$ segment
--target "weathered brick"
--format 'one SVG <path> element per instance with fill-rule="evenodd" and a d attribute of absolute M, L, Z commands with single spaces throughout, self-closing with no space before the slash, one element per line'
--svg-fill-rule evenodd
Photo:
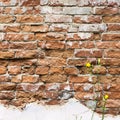
<path fill-rule="evenodd" d="M 32 66 L 37 64 L 37 59 L 33 58 L 35 59 L 22 59 L 18 61 L 16 60 L 11 60 L 11 62 L 9 62 L 9 66 Z"/>
<path fill-rule="evenodd" d="M 6 6 L 14 6 L 19 2 L 16 0 L 12 1 L 14 0 L 1 0 L 0 2 L 0 6 L 3 6 L 1 7 Z"/>
<path fill-rule="evenodd" d="M 23 41 L 26 40 L 24 41 L 34 40 L 34 34 L 32 33 L 28 34 L 24 34 L 18 33 L 19 34 L 11 33 L 7 33 L 6 35 L 5 33 L 5 38 L 3 39 L 10 41 Z"/>
<path fill-rule="evenodd" d="M 82 48 L 88 48 L 88 49 L 96 47 L 95 46 L 95 45 L 93 41 L 90 41 L 86 42 L 88 41 L 83 42 L 79 41 L 81 42 L 77 41 L 68 41 L 66 45 L 66 48 L 69 49 L 75 49 L 79 48 L 77 49 Z"/>
<path fill-rule="evenodd" d="M 71 75 L 69 74 L 76 75 L 79 73 L 77 68 L 73 67 L 68 67 L 64 68 L 64 70 L 65 74 Z"/>
<path fill-rule="evenodd" d="M 98 6 L 102 5 L 104 5 L 102 6 L 107 5 L 107 0 L 80 0 L 79 2 L 78 0 L 78 5 L 81 6 Z"/>
<path fill-rule="evenodd" d="M 54 23 L 71 23 L 72 21 L 72 16 L 64 15 L 46 15 L 45 22 Z"/>
<path fill-rule="evenodd" d="M 25 65 L 24 67 L 23 65 L 21 72 L 25 74 L 30 74 L 31 75 L 35 74 L 35 66 L 33 66 Z"/>
<path fill-rule="evenodd" d="M 58 92 L 56 91 L 46 91 L 45 94 L 44 92 L 42 97 L 45 99 L 53 99 L 53 100 L 57 98 L 58 96 Z"/>
<path fill-rule="evenodd" d="M 67 32 L 68 30 L 68 26 L 63 24 L 52 24 L 50 27 L 50 31 L 55 32 Z"/>
<path fill-rule="evenodd" d="M 112 58 L 120 58 L 120 51 L 118 50 L 109 50 L 105 52 L 105 57 Z"/>
<path fill-rule="evenodd" d="M 119 93 L 120 89 L 120 83 L 112 83 L 108 85 L 107 84 L 103 85 L 108 88 L 109 91 L 113 92 L 118 91 Z"/>
<path fill-rule="evenodd" d="M 34 26 L 31 26 L 31 32 L 47 32 L 48 30 L 48 25 L 38 25 Z"/>
<path fill-rule="evenodd" d="M 60 101 L 61 100 L 53 99 L 45 103 L 48 105 L 57 105 L 61 103 Z"/>
<path fill-rule="evenodd" d="M 97 48 L 103 49 L 112 48 L 110 49 L 120 48 L 120 44 L 118 40 L 118 42 L 114 42 L 107 41 L 103 42 L 97 42 L 96 44 Z"/>
<path fill-rule="evenodd" d="M 14 58 L 14 52 L 11 51 L 7 52 L 9 51 L 4 52 L 0 51 L 0 59 L 7 59 Z"/>
<path fill-rule="evenodd" d="M 90 69 L 85 67 L 85 65 L 82 67 L 83 66 L 79 67 L 78 66 L 79 72 L 79 73 L 84 75 L 85 74 L 90 74 L 91 72 L 91 70 Z M 86 63 L 87 63 L 87 62 L 86 61 Z"/>
<path fill-rule="evenodd" d="M 2 66 L 0 66 L 0 74 L 5 74 L 7 70 L 6 67 Z"/>
<path fill-rule="evenodd" d="M 9 48 L 12 49 L 23 49 L 28 50 L 37 49 L 37 46 L 36 42 L 12 42 L 9 44 Z"/>
<path fill-rule="evenodd" d="M 109 34 L 106 33 L 102 35 L 102 40 L 107 41 L 112 41 L 119 40 L 120 38 L 120 34 L 116 33 L 114 34 L 113 32 L 112 34 L 108 33 Z"/>
<path fill-rule="evenodd" d="M 73 57 L 74 55 L 74 51 L 72 50 L 47 50 L 45 54 L 47 55 L 45 56 L 53 57 L 66 58 Z"/>
<path fill-rule="evenodd" d="M 11 79 L 11 82 L 16 83 L 21 83 L 22 78 L 21 75 L 21 74 L 13 76 L 9 79 Z"/>
<path fill-rule="evenodd" d="M 116 15 L 112 16 L 104 16 L 103 18 L 103 22 L 108 23 L 120 23 L 120 16 Z"/>
<path fill-rule="evenodd" d="M 40 59 L 39 59 L 37 64 L 40 65 L 44 65 L 42 66 L 46 65 L 44 66 L 48 65 L 50 66 L 59 67 L 57 66 L 61 67 L 66 65 L 66 59 L 55 57 L 51 57 L 53 58 Z"/>
<path fill-rule="evenodd" d="M 20 15 L 25 13 L 26 12 L 26 8 L 25 10 L 24 8 L 19 6 L 18 8 L 18 6 L 14 8 L 10 8 L 12 9 L 8 11 L 6 11 L 7 8 L 9 7 L 5 8 L 5 13 L 6 12 L 8 13 L 6 14 L 11 14 L 11 16 L 14 12 L 14 15 Z"/>
<path fill-rule="evenodd" d="M 9 26 L 4 26 L 4 32 L 20 32 L 20 26 L 18 25 L 13 25 Z"/>
<path fill-rule="evenodd" d="M 67 1 L 69 0 L 47 0 L 49 1 L 49 5 L 54 6 L 65 6 L 63 5 L 68 6 L 76 5 L 77 4 L 77 0 Z"/>
<path fill-rule="evenodd" d="M 118 0 L 106 0 L 108 1 L 108 5 L 111 6 L 119 6 L 120 5 L 120 1 Z"/>
<path fill-rule="evenodd" d="M 94 94 L 89 92 L 76 92 L 75 95 L 76 100 L 77 99 L 84 100 L 94 99 Z"/>
<path fill-rule="evenodd" d="M 23 51 L 24 50 L 20 51 L 16 51 L 15 56 L 15 58 L 34 58 L 38 57 L 38 51 L 36 50 L 29 50 Z"/>
<path fill-rule="evenodd" d="M 48 0 L 40 0 L 40 5 L 46 5 L 48 2 Z"/>
<path fill-rule="evenodd" d="M 82 32 L 82 31 L 89 32 L 102 32 L 106 31 L 106 25 L 104 24 L 83 24 L 79 25 L 79 31 Z"/>
<path fill-rule="evenodd" d="M 0 100 L 5 100 L 3 99 L 7 100 L 5 99 L 9 100 L 14 99 L 15 95 L 14 92 L 0 92 Z"/>
<path fill-rule="evenodd" d="M 106 105 L 107 108 L 111 108 L 118 107 L 119 109 L 120 105 L 120 100 L 114 100 L 108 99 Z"/>
<path fill-rule="evenodd" d="M 74 90 L 77 92 L 93 92 L 93 85 L 89 83 L 84 84 L 82 83 L 80 84 L 74 84 Z"/>
<path fill-rule="evenodd" d="M 46 41 L 42 40 L 41 42 L 40 39 L 37 43 L 38 47 L 41 47 L 39 48 L 44 49 L 45 47 Z"/>
<path fill-rule="evenodd" d="M 54 41 L 58 41 L 65 40 L 65 38 L 64 34 L 58 33 L 49 33 L 45 34 L 39 33 L 37 35 L 36 33 L 36 38 L 37 40 L 41 40 Z"/>
<path fill-rule="evenodd" d="M 74 48 L 78 49 L 81 48 L 80 45 L 81 43 L 78 41 L 68 41 L 66 44 L 66 48 L 69 49 L 76 49 Z"/>
<path fill-rule="evenodd" d="M 50 67 L 49 73 L 52 74 L 63 74 L 64 73 L 63 68 L 64 67 Z"/>
<path fill-rule="evenodd" d="M 105 66 L 120 66 L 120 59 L 116 58 L 108 59 L 110 58 L 106 59 L 108 58 L 104 59 L 101 59 L 101 64 Z"/>
<path fill-rule="evenodd" d="M 16 89 L 19 91 L 31 92 L 35 92 L 39 90 L 40 86 L 41 85 L 28 84 L 21 84 L 17 85 Z"/>
<path fill-rule="evenodd" d="M 69 83 L 62 83 L 64 84 L 60 84 L 60 90 L 74 90 L 73 85 L 72 83 L 67 84 Z"/>
<path fill-rule="evenodd" d="M 39 19 L 36 21 L 40 20 L 40 18 L 39 14 L 40 16 L 40 6 L 38 4 L 37 6 L 31 7 L 23 7 L 21 8 L 20 6 L 21 11 L 21 15 L 24 15 L 22 14 L 27 15 L 38 15 L 39 17 L 38 17 Z M 16 12 L 20 11 L 18 10 L 19 11 L 14 11 L 14 13 L 19 14 Z M 42 21 L 42 17 L 41 15 L 41 19 Z M 19 9 L 19 8 L 18 7 L 18 9 Z M 25 8 L 26 8 L 26 9 L 25 10 Z"/>
<path fill-rule="evenodd" d="M 91 23 L 89 24 L 97 23 L 101 23 L 102 22 L 102 18 L 100 16 L 96 16 L 90 15 L 91 16 L 83 15 L 75 15 L 73 19 L 74 22 L 77 23 L 84 23 L 82 24 L 87 23 Z"/>
<path fill-rule="evenodd" d="M 91 33 L 68 33 L 66 36 L 66 40 L 92 40 L 94 37 L 95 36 Z"/>
<path fill-rule="evenodd" d="M 98 76 L 98 79 L 100 83 L 108 84 L 109 83 L 119 83 L 120 79 L 120 77 L 118 76 L 114 77 L 116 76 L 108 75 L 103 75 L 105 76 L 101 75 L 103 76 Z"/>
<path fill-rule="evenodd" d="M 53 14 L 53 7 L 47 6 L 41 6 L 40 11 L 40 13 L 45 14 Z M 58 7 L 57 6 L 57 8 L 58 8 Z"/>
<path fill-rule="evenodd" d="M 0 66 L 5 66 L 6 67 L 7 66 L 9 61 L 7 60 L 2 60 L 1 58 L 0 62 Z"/>
<path fill-rule="evenodd" d="M 22 82 L 25 83 L 34 83 L 38 82 L 39 76 L 37 75 L 23 75 L 22 78 Z"/>
<path fill-rule="evenodd" d="M 107 92 L 109 93 L 105 93 L 109 95 L 109 99 L 120 99 L 120 92 Z"/>
<path fill-rule="evenodd" d="M 75 15 L 80 14 L 84 14 L 82 15 L 87 14 L 91 14 L 92 12 L 92 8 L 90 7 L 64 7 L 63 9 L 63 13 L 66 14 L 74 15 L 75 13 Z"/>
<path fill-rule="evenodd" d="M 102 51 L 98 50 L 89 51 L 91 50 L 87 51 L 89 50 L 76 50 L 75 56 L 78 57 L 97 57 L 95 58 L 99 57 L 98 58 L 102 57 Z"/>
<path fill-rule="evenodd" d="M 107 69 L 103 66 L 94 66 L 93 70 L 91 71 L 95 74 L 106 74 L 107 73 Z"/>
<path fill-rule="evenodd" d="M 31 25 L 21 25 L 21 31 L 26 32 L 30 32 L 31 30 Z"/>
<path fill-rule="evenodd" d="M 8 14 L 11 15 L 12 11 L 13 13 L 12 7 L 6 7 L 3 11 L 4 14 Z"/>
<path fill-rule="evenodd" d="M 0 15 L 0 23 L 13 23 L 15 21 L 15 17 L 14 16 L 6 15 Z"/>
<path fill-rule="evenodd" d="M 64 49 L 65 47 L 65 42 L 57 41 L 52 41 L 48 42 L 48 40 L 45 45 L 45 48 L 48 49 Z"/>
<path fill-rule="evenodd" d="M 69 59 L 68 62 L 69 65 L 80 66 L 85 66 L 85 63 L 88 61 L 85 59 Z"/>
<path fill-rule="evenodd" d="M 4 50 L 9 48 L 9 46 L 8 42 L 4 41 L 2 42 L 0 42 L 0 50 Z"/>
<path fill-rule="evenodd" d="M 38 16 L 32 15 L 20 15 L 22 16 L 17 16 L 16 21 L 16 22 L 21 23 L 39 23 L 43 22 L 43 16 L 39 15 Z"/>
<path fill-rule="evenodd" d="M 81 42 L 80 44 L 80 48 L 88 48 L 88 49 L 96 47 L 95 46 L 95 45 L 93 41 L 89 41 L 87 42 L 86 40 L 85 42 Z"/>
<path fill-rule="evenodd" d="M 119 13 L 119 8 L 115 7 L 117 8 L 109 7 L 101 7 L 103 8 L 99 7 L 97 8 L 95 8 L 95 14 L 103 15 L 106 14 L 104 15 L 108 14 L 107 15 L 111 14 L 115 14 Z"/>
<path fill-rule="evenodd" d="M 115 75 L 115 74 L 119 75 L 120 73 L 120 68 L 119 67 L 117 68 L 109 68 L 108 71 L 109 73 Z"/>
<path fill-rule="evenodd" d="M 90 78 L 87 76 L 82 76 L 72 75 L 69 77 L 69 81 L 73 83 L 82 83 L 89 82 L 88 79 Z"/>
<path fill-rule="evenodd" d="M 20 74 L 21 72 L 21 67 L 19 66 L 8 66 L 8 73 L 10 74 L 17 75 L 15 74 Z"/>
<path fill-rule="evenodd" d="M 111 31 L 120 31 L 120 24 L 109 24 L 107 25 L 108 29 L 106 30 Z"/>
<path fill-rule="evenodd" d="M 42 75 L 47 74 L 48 74 L 49 70 L 49 67 L 39 66 L 36 68 L 36 74 Z"/>
<path fill-rule="evenodd" d="M 55 83 L 59 82 L 58 83 L 66 82 L 67 80 L 67 76 L 66 75 L 56 74 L 52 74 L 54 75 L 49 75 L 41 76 L 41 80 L 44 82 L 49 82 L 47 83 L 51 82 L 49 83 L 53 82 L 51 83 L 57 82 Z"/>
<path fill-rule="evenodd" d="M 31 95 L 32 98 L 33 94 L 32 93 L 23 91 L 18 91 L 16 92 L 16 96 L 17 100 L 19 98 L 29 98 L 25 100 L 27 100 L 27 103 Z M 25 102 L 23 101 L 22 101 L 23 103 Z"/>
<path fill-rule="evenodd" d="M 23 1 L 25 0 L 20 0 L 20 5 L 23 6 L 28 6 L 26 7 L 32 6 L 36 6 L 40 4 L 40 0 L 32 0 L 28 1 L 30 0 Z"/>
<path fill-rule="evenodd" d="M 8 76 L 4 75 L 0 75 L 0 82 L 9 82 L 10 80 Z"/>
<path fill-rule="evenodd" d="M 70 25 L 68 29 L 69 34 L 70 33 L 73 33 L 78 32 L 78 28 L 77 24 L 72 24 L 74 25 Z"/>
<path fill-rule="evenodd" d="M 15 90 L 16 86 L 14 83 L 4 84 L 6 83 L 1 83 L 0 86 L 0 91 L 9 90 Z"/>

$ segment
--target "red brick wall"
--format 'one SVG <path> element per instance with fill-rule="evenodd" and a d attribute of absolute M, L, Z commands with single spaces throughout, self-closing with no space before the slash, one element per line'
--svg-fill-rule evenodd
<path fill-rule="evenodd" d="M 74 97 L 80 100 L 83 104 L 87 105 L 96 99 L 95 95 L 100 95 L 96 97 L 98 98 L 97 112 L 100 112 L 101 98 L 104 94 L 108 94 L 109 96 L 106 107 L 107 107 L 107 113 L 120 114 L 120 7 L 119 9 L 120 1 L 118 0 L 0 0 L 0 103 L 7 104 L 17 106 L 22 106 L 28 103 L 38 101 L 43 101 L 47 104 L 57 104 L 65 102 L 69 99 Z M 95 65 L 99 57 L 103 66 L 94 66 L 92 75 L 87 71 L 89 71 L 85 66 L 86 62 L 90 62 Z"/>

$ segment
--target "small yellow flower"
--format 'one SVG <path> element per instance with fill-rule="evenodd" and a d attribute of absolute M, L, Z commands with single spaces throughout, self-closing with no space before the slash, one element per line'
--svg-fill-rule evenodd
<path fill-rule="evenodd" d="M 88 64 L 87 62 L 85 66 L 89 68 L 91 67 L 91 65 L 88 61 Z"/>
<path fill-rule="evenodd" d="M 108 95 L 104 95 L 104 99 L 106 100 L 110 97 Z"/>

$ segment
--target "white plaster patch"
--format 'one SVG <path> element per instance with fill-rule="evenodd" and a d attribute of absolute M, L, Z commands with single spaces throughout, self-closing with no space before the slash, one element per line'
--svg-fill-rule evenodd
<path fill-rule="evenodd" d="M 78 101 L 75 99 L 70 99 L 66 104 L 62 105 L 55 105 L 51 106 L 49 105 L 45 105 L 34 103 L 28 104 L 24 110 L 22 111 L 18 110 L 20 109 L 9 107 L 11 108 L 7 108 L 1 105 L 0 106 L 0 120 L 80 120 L 80 118 L 82 118 L 81 120 L 90 120 L 93 112 L 89 109 L 83 105 Z M 106 115 L 104 120 L 120 120 L 120 115 L 116 116 Z M 99 114 L 95 113 L 94 112 L 94 116 L 93 120 L 101 120 L 101 116 Z"/>

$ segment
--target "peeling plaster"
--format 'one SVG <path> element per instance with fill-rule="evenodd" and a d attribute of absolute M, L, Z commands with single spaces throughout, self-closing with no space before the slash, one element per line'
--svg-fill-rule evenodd
<path fill-rule="evenodd" d="M 80 119 L 82 116 L 82 120 L 90 120 L 93 112 L 78 101 L 79 100 L 74 99 L 70 99 L 68 102 L 62 105 L 46 105 L 34 103 L 28 104 L 26 106 L 24 109 L 25 110 L 20 110 L 17 108 L 13 108 L 12 106 L 8 108 L 3 106 L 4 105 L 0 105 L 0 120 L 76 120 L 77 117 L 77 120 L 81 120 Z M 116 116 L 108 115 L 106 115 L 104 120 L 120 120 L 120 115 Z M 100 115 L 97 113 L 94 114 L 94 119 L 92 120 L 101 120 L 101 115 Z"/>

